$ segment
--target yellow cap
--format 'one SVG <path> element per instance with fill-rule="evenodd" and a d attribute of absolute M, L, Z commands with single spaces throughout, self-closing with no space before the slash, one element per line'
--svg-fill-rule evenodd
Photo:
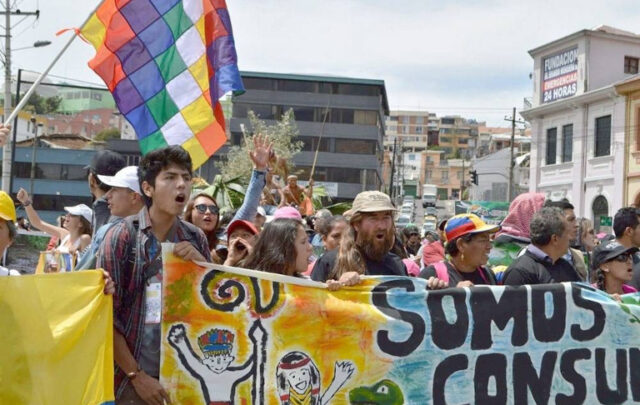
<path fill-rule="evenodd" d="M 0 191 L 0 218 L 4 219 L 4 220 L 16 222 L 16 212 L 14 203 L 10 196 L 4 191 Z"/>

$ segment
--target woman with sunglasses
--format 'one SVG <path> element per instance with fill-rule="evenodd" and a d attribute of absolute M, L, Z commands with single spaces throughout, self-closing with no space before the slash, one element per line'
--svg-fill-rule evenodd
<path fill-rule="evenodd" d="M 633 269 L 633 256 L 639 249 L 635 247 L 628 248 L 615 241 L 605 242 L 599 245 L 594 249 L 592 261 L 594 278 L 594 282 L 593 286 L 612 295 L 619 299 L 619 295 L 636 292 L 636 289 L 626 284 L 631 281 Z"/>
<path fill-rule="evenodd" d="M 213 262 L 220 265 L 222 262 L 221 258 L 217 255 L 216 250 L 219 241 L 218 237 L 219 213 L 219 208 L 214 198 L 208 194 L 202 193 L 198 193 L 190 199 L 185 209 L 184 220 L 196 226 L 202 230 L 207 238 Z"/>
<path fill-rule="evenodd" d="M 253 170 L 243 203 L 236 213 L 232 221 L 241 220 L 252 222 L 255 218 L 260 199 L 265 183 L 265 179 L 270 157 L 274 156 L 273 145 L 266 136 L 259 134 L 253 137 L 253 149 L 248 153 L 253 165 Z M 215 199 L 210 195 L 203 193 L 198 193 L 187 203 L 184 219 L 202 229 L 207 237 L 211 251 L 212 261 L 218 264 L 222 264 L 224 260 L 216 251 L 219 242 L 218 238 L 220 219 L 219 208 Z"/>
<path fill-rule="evenodd" d="M 449 219 L 445 226 L 446 243 L 445 250 L 448 260 L 430 265 L 420 272 L 419 277 L 429 280 L 430 278 L 435 277 L 447 283 L 449 287 L 471 287 L 475 285 L 497 285 L 495 277 L 492 271 L 486 267 L 490 250 L 492 246 L 491 235 L 500 230 L 500 226 L 487 224 L 474 214 L 460 214 Z"/>

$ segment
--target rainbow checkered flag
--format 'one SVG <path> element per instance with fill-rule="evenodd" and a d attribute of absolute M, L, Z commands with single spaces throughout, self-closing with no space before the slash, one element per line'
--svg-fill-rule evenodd
<path fill-rule="evenodd" d="M 120 111 L 135 129 L 142 153 L 170 145 L 181 145 L 190 153 L 195 169 L 204 163 L 226 140 L 224 116 L 219 101 L 220 97 L 230 91 L 240 95 L 244 90 L 237 66 L 237 59 L 229 14 L 224 0 L 104 0 L 79 33 L 95 47 L 97 54 L 88 64 L 104 81 L 111 92 Z"/>

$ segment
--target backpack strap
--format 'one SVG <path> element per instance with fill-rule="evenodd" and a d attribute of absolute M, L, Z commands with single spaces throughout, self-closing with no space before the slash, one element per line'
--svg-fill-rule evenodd
<path fill-rule="evenodd" d="M 446 265 L 443 261 L 441 261 L 433 264 L 433 265 L 435 269 L 437 278 L 447 283 L 449 282 L 449 278 L 448 269 Z"/>

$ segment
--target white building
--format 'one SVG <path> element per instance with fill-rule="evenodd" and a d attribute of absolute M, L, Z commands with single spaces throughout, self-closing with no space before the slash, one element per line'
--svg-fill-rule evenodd
<path fill-rule="evenodd" d="M 505 148 L 473 160 L 473 168 L 478 176 L 478 185 L 471 185 L 470 199 L 476 201 L 510 201 L 507 197 L 508 191 L 509 174 L 510 148 Z M 514 182 L 515 188 L 513 192 L 514 197 L 524 191 L 528 191 L 529 181 L 528 153 L 522 155 L 516 147 L 514 153 L 515 158 L 514 175 Z"/>
<path fill-rule="evenodd" d="M 637 73 L 640 56 L 640 36 L 605 26 L 590 30 L 583 30 L 529 51 L 534 61 L 533 84 L 533 97 L 530 108 L 520 113 L 532 125 L 532 145 L 530 159 L 530 191 L 545 192 L 550 199 L 568 198 L 575 207 L 577 215 L 592 219 L 598 228 L 600 216 L 612 216 L 623 204 L 625 132 L 625 99 L 617 95 L 614 87 L 615 83 Z"/>

